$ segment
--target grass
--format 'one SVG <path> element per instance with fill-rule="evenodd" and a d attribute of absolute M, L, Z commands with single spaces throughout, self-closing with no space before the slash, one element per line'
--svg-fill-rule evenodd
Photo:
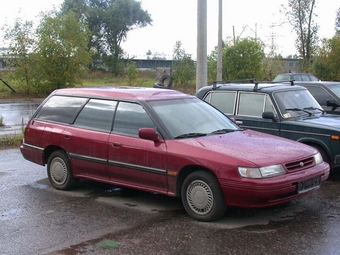
<path fill-rule="evenodd" d="M 0 137 L 0 149 L 4 149 L 17 148 L 21 145 L 23 137 L 23 134 L 11 134 L 9 135 L 4 135 Z"/>

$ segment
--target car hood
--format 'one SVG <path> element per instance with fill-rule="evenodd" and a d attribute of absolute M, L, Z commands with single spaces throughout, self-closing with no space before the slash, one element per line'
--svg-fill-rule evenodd
<path fill-rule="evenodd" d="M 315 127 L 323 128 L 327 127 L 327 129 L 331 128 L 332 129 L 338 129 L 336 130 L 340 131 L 340 115 L 330 114 L 326 114 L 317 116 L 311 117 L 309 117 L 298 120 L 298 122 L 302 122 L 303 123 L 308 124 L 308 126 L 312 125 Z"/>
<path fill-rule="evenodd" d="M 242 131 L 236 131 L 220 135 L 214 135 L 189 139 L 177 140 L 180 144 L 180 146 L 176 146 L 177 153 L 190 157 L 190 155 L 204 155 L 204 157 L 210 160 L 214 158 L 222 162 L 227 162 L 231 160 L 239 160 L 238 164 L 251 163 L 260 166 L 289 162 L 308 157 L 316 153 L 316 149 L 298 142 L 276 136 L 270 135 L 247 129 Z"/>

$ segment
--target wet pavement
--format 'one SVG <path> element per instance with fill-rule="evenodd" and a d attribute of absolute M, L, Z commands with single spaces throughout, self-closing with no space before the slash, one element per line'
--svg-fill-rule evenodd
<path fill-rule="evenodd" d="M 22 100 L 18 99 L 14 101 L 8 100 L 0 100 L 0 118 L 2 118 L 2 122 L 3 126 L 0 126 L 0 136 L 15 134 L 20 134 L 24 128 L 30 118 L 33 114 L 36 109 L 42 101 L 42 99 Z"/>
<path fill-rule="evenodd" d="M 167 255 L 178 254 L 326 254 L 340 254 L 340 179 L 333 177 L 322 184 L 321 188 L 315 192 L 297 200 L 283 205 L 262 209 L 248 209 L 230 208 L 224 217 L 219 221 L 208 223 L 199 222 L 192 219 L 187 215 L 178 199 L 155 194 L 121 189 L 114 186 L 87 181 L 81 181 L 77 188 L 66 192 L 54 190 L 48 182 L 45 167 L 34 164 L 23 159 L 18 149 L 0 150 L 0 254 L 33 254 L 65 255 L 88 254 L 104 255 L 109 254 L 163 254 Z"/>

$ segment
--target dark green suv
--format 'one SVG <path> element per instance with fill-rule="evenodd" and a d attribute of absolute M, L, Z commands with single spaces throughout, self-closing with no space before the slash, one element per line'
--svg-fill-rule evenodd
<path fill-rule="evenodd" d="M 196 96 L 206 101 L 214 106 L 233 119 L 240 127 L 276 135 L 298 141 L 312 146 L 318 149 L 322 155 L 325 161 L 329 163 L 332 171 L 340 170 L 340 115 L 326 114 L 319 104 L 305 87 L 299 86 L 292 86 L 285 84 L 274 84 L 264 83 L 248 84 L 229 83 L 202 87 L 197 93 Z"/>
<path fill-rule="evenodd" d="M 340 82 L 328 81 L 322 81 L 314 75 L 309 73 L 282 73 L 284 74 L 279 74 L 274 78 L 273 82 L 281 82 L 288 83 L 301 86 L 306 87 L 313 96 L 322 107 L 327 113 L 338 114 L 340 115 Z"/>

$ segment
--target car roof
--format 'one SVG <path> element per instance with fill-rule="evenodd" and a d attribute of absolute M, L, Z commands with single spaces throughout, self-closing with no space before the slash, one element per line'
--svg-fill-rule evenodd
<path fill-rule="evenodd" d="M 328 87 L 326 86 L 339 85 L 340 83 L 340 82 L 336 81 L 313 81 L 306 83 L 304 83 L 300 81 L 294 81 L 294 85 L 295 84 L 303 86 L 324 86 Z"/>
<path fill-rule="evenodd" d="M 267 83 L 249 84 L 251 83 L 243 84 L 233 83 L 227 84 L 221 84 L 206 86 L 200 89 L 198 93 L 201 96 L 209 91 L 217 90 L 222 91 L 220 90 L 230 91 L 234 90 L 239 91 L 254 91 L 268 93 L 272 93 L 278 91 L 286 91 L 299 89 L 304 90 L 306 90 L 306 88 L 301 86 L 295 85 L 292 86 L 284 83 Z"/>
<path fill-rule="evenodd" d="M 187 94 L 174 90 L 159 88 L 132 87 L 128 86 L 100 86 L 98 87 L 93 87 L 71 88 L 67 88 L 55 90 L 52 94 L 55 95 L 67 95 L 89 97 L 109 98 L 116 99 L 126 99 L 143 101 L 152 100 L 158 100 L 174 98 L 183 98 L 194 97 Z"/>
<path fill-rule="evenodd" d="M 310 73 L 303 73 L 299 72 L 296 72 L 292 73 L 281 73 L 277 75 L 311 75 L 316 76 L 314 74 Z"/>

